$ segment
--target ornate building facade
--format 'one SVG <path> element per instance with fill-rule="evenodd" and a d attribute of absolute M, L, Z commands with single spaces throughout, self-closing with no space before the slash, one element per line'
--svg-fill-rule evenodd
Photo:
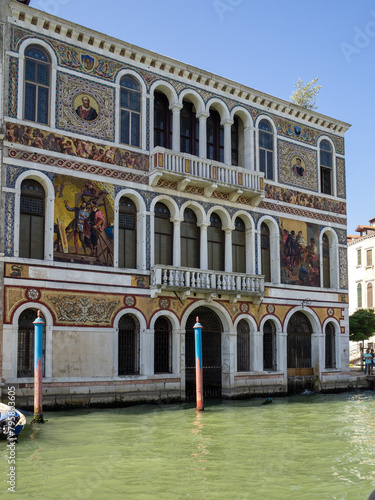
<path fill-rule="evenodd" d="M 253 394 L 286 393 L 305 386 L 317 390 L 347 387 L 349 379 L 345 164 L 344 135 L 349 125 L 180 62 L 81 27 L 12 0 L 1 7 L 3 51 L 1 113 L 2 126 L 0 258 L 1 262 L 2 327 L 0 372 L 3 387 L 14 385 L 19 397 L 31 403 L 33 394 L 33 324 L 38 309 L 44 320 L 44 404 L 74 404 L 193 398 L 195 381 L 193 326 L 198 315 L 203 328 L 204 389 L 207 397 L 241 397 Z"/>

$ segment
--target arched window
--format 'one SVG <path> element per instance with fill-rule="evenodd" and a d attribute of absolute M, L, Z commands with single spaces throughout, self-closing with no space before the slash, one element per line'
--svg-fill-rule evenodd
<path fill-rule="evenodd" d="M 119 322 L 118 343 L 118 375 L 130 375 L 139 374 L 139 354 L 140 350 L 139 343 L 139 321 L 133 316 L 129 314 L 122 316 Z"/>
<path fill-rule="evenodd" d="M 273 163 L 273 132 L 272 128 L 270 124 L 267 120 L 261 120 L 258 127 L 259 129 L 259 168 L 261 172 L 264 172 L 265 179 L 274 180 Z"/>
<path fill-rule="evenodd" d="M 323 271 L 323 287 L 326 288 L 330 288 L 331 284 L 330 275 L 330 248 L 329 239 L 326 233 L 323 234 L 322 243 L 322 249 Z"/>
<path fill-rule="evenodd" d="M 276 355 L 276 330 L 274 322 L 270 320 L 267 320 L 264 325 L 263 332 L 263 370 L 277 370 Z"/>
<path fill-rule="evenodd" d="M 181 264 L 183 267 L 198 268 L 200 267 L 200 235 L 199 228 L 197 225 L 197 218 L 195 213 L 191 208 L 186 208 L 184 212 L 184 219 L 181 225 Z"/>
<path fill-rule="evenodd" d="M 155 264 L 173 265 L 173 225 L 170 219 L 170 213 L 168 207 L 162 203 L 158 202 L 155 206 L 155 228 L 154 232 L 155 236 Z"/>
<path fill-rule="evenodd" d="M 238 216 L 235 220 L 235 228 L 232 234 L 232 252 L 233 268 L 233 272 L 246 273 L 246 230 L 244 221 Z"/>
<path fill-rule="evenodd" d="M 120 83 L 120 141 L 121 143 L 137 147 L 140 147 L 141 125 L 141 90 L 139 82 L 132 75 L 127 75 L 122 77 Z"/>
<path fill-rule="evenodd" d="M 373 285 L 372 283 L 368 283 L 367 286 L 367 308 L 373 308 Z"/>
<path fill-rule="evenodd" d="M 357 288 L 357 308 L 362 308 L 362 287 L 361 283 L 358 283 Z"/>
<path fill-rule="evenodd" d="M 155 321 L 154 332 L 154 373 L 172 373 L 172 365 L 171 334 L 172 330 L 170 321 L 165 317 L 160 317 Z"/>
<path fill-rule="evenodd" d="M 36 181 L 32 179 L 27 179 L 22 182 L 21 188 L 20 211 L 19 257 L 38 259 L 44 259 L 44 242 L 45 212 L 45 193 L 43 187 Z"/>
<path fill-rule="evenodd" d="M 207 119 L 207 158 L 215 161 L 224 162 L 224 128 L 221 124 L 220 114 L 215 110 L 211 108 L 209 117 Z"/>
<path fill-rule="evenodd" d="M 250 371 L 250 328 L 247 322 L 243 319 L 239 321 L 237 328 L 237 371 Z"/>
<path fill-rule="evenodd" d="M 184 100 L 183 103 L 183 107 L 180 112 L 180 148 L 181 152 L 199 156 L 199 121 L 196 117 L 196 114 L 194 106 L 191 102 Z"/>
<path fill-rule="evenodd" d="M 24 101 L 24 119 L 43 124 L 48 124 L 49 120 L 50 81 L 51 77 L 51 67 L 50 58 L 46 51 L 39 46 L 32 45 L 27 48 L 25 52 Z"/>
<path fill-rule="evenodd" d="M 212 213 L 210 220 L 210 226 L 208 227 L 207 236 L 208 262 L 208 269 L 220 271 L 224 271 L 224 264 L 225 246 L 224 233 L 222 229 L 222 223 L 220 217 L 216 213 Z"/>
<path fill-rule="evenodd" d="M 35 328 L 33 323 L 37 317 L 37 309 L 27 309 L 21 313 L 18 323 L 18 337 L 17 360 L 17 378 L 28 377 L 34 377 L 34 350 Z M 45 325 L 43 328 L 42 353 L 42 375 L 45 376 Z M 41 319 L 46 323 L 44 316 L 41 313 Z"/>
<path fill-rule="evenodd" d="M 119 204 L 119 242 L 118 263 L 119 267 L 134 269 L 137 267 L 136 256 L 137 243 L 136 220 L 136 207 L 133 201 L 126 197 L 122 197 Z"/>
<path fill-rule="evenodd" d="M 267 224 L 263 222 L 261 225 L 261 274 L 265 276 L 265 281 L 270 283 L 271 279 L 271 271 L 270 248 L 270 232 L 269 228 Z"/>
<path fill-rule="evenodd" d="M 320 144 L 320 163 L 321 185 L 321 192 L 325 194 L 332 195 L 333 193 L 332 185 L 333 179 L 332 180 L 333 158 L 332 147 L 330 143 L 326 140 L 322 140 Z"/>
<path fill-rule="evenodd" d="M 159 92 L 155 92 L 154 99 L 154 146 L 160 146 L 168 149 L 172 149 L 172 113 L 169 107 L 169 103 L 168 99 L 164 94 Z"/>
<path fill-rule="evenodd" d="M 326 326 L 325 333 L 325 368 L 336 368 L 336 359 L 335 336 L 335 328 L 333 323 L 329 322 Z"/>

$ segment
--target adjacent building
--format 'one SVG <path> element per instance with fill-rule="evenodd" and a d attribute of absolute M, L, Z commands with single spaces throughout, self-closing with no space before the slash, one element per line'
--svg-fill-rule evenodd
<path fill-rule="evenodd" d="M 349 282 L 349 315 L 353 314 L 356 310 L 361 308 L 370 309 L 374 308 L 374 294 L 375 274 L 373 260 L 375 253 L 375 218 L 371 218 L 368 225 L 359 225 L 356 229 L 357 235 L 348 235 L 347 239 L 348 243 L 348 260 Z M 355 360 L 361 357 L 362 343 L 351 342 L 350 347 L 350 358 Z M 363 344 L 371 348 L 374 346 L 374 336 Z"/>
<path fill-rule="evenodd" d="M 197 68 L 69 22 L 13 0 L 1 5 L 1 168 L 0 281 L 2 330 L 0 367 L 3 395 L 11 384 L 22 402 L 33 402 L 33 322 L 39 309 L 44 321 L 44 405 L 102 403 L 170 399 L 189 400 L 195 397 L 194 325 L 198 316 L 203 328 L 204 389 L 206 397 L 242 397 L 247 395 L 292 392 L 304 387 L 318 389 L 346 388 L 349 380 L 348 303 L 344 134 L 350 125 Z"/>

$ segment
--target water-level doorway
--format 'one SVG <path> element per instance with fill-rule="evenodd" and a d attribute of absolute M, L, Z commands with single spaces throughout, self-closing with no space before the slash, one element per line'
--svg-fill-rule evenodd
<path fill-rule="evenodd" d="M 211 309 L 202 306 L 196 309 L 189 317 L 186 324 L 185 351 L 185 379 L 186 401 L 195 401 L 196 395 L 195 356 L 195 347 L 194 326 L 196 322 L 196 317 L 199 316 L 199 321 L 202 326 L 202 347 L 203 369 L 203 390 L 205 399 L 219 399 L 222 395 L 222 372 L 221 349 L 222 325 L 220 319 Z"/>
<path fill-rule="evenodd" d="M 312 391 L 313 387 L 312 347 L 312 327 L 311 323 L 306 315 L 299 311 L 294 314 L 289 320 L 287 328 L 287 365 L 288 387 L 288 393 L 295 393 L 302 392 L 307 389 Z"/>

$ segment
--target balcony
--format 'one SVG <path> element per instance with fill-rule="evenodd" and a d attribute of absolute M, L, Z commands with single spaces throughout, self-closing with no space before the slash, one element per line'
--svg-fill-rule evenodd
<path fill-rule="evenodd" d="M 176 182 L 178 191 L 184 191 L 187 186 L 191 186 L 202 189 L 204 196 L 209 198 L 215 190 L 216 191 L 227 194 L 229 201 L 235 202 L 239 196 L 244 196 L 251 199 L 252 206 L 257 206 L 264 197 L 264 173 L 246 169 L 239 167 L 235 167 L 211 160 L 202 158 L 188 154 L 173 151 L 160 147 L 156 147 L 151 154 L 150 171 L 149 177 L 151 186 L 156 186 L 160 180 L 164 180 Z"/>
<path fill-rule="evenodd" d="M 252 297 L 254 303 L 259 302 L 260 298 L 264 295 L 264 275 L 250 275 L 243 273 L 226 272 L 159 265 L 155 265 L 151 271 L 151 292 L 152 298 L 163 291 L 178 292 L 181 299 L 185 298 L 192 293 L 203 293 L 208 301 L 212 300 L 218 295 L 229 295 L 231 302 L 235 302 L 243 297 Z"/>

